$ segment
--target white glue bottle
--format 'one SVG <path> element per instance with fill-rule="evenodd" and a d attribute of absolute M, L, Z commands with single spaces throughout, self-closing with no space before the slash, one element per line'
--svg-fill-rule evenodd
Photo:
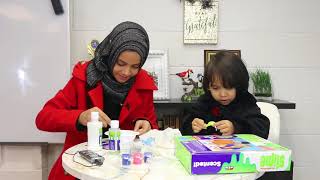
<path fill-rule="evenodd" d="M 99 112 L 91 112 L 91 119 L 87 124 L 88 146 L 88 150 L 97 151 L 101 150 L 102 148 L 102 123 L 103 122 L 99 121 Z"/>
<path fill-rule="evenodd" d="M 117 120 L 111 120 L 111 124 L 110 122 L 111 127 L 109 129 L 109 150 L 114 151 L 119 151 L 120 134 L 119 121 Z"/>

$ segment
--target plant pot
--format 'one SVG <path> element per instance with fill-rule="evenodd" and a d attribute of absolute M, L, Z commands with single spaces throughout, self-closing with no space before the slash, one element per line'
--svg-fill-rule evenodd
<path fill-rule="evenodd" d="M 254 93 L 254 95 L 257 100 L 268 101 L 272 101 L 273 97 L 272 99 L 272 94 L 258 93 Z"/>
<path fill-rule="evenodd" d="M 192 100 L 192 96 L 187 93 L 185 94 L 181 97 L 181 101 L 186 102 L 191 102 Z"/>

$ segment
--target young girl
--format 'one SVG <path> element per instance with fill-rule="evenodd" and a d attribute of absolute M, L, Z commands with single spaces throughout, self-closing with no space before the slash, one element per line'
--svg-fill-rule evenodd
<path fill-rule="evenodd" d="M 269 127 L 270 123 L 268 118 L 262 114 L 259 108 L 256 104 L 256 99 L 248 92 L 249 78 L 248 72 L 241 58 L 234 54 L 226 51 L 221 51 L 214 56 L 208 64 L 205 71 L 203 86 L 205 90 L 205 94 L 200 97 L 195 105 L 186 110 L 183 120 L 182 134 L 187 135 L 199 134 L 203 135 L 216 134 L 224 135 L 241 134 L 254 134 L 264 138 L 268 138 Z M 214 121 L 213 126 L 206 126 L 209 121 Z"/>

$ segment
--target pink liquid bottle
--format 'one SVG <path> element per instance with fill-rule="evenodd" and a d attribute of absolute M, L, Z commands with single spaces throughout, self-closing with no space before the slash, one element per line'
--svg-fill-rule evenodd
<path fill-rule="evenodd" d="M 142 164 L 143 160 L 143 155 L 141 151 L 142 147 L 142 143 L 138 135 L 137 135 L 135 139 L 134 138 L 133 146 L 131 150 L 132 160 L 133 160 L 133 164 Z"/>

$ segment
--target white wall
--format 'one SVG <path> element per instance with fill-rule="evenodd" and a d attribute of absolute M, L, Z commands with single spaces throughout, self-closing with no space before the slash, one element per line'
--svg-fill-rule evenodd
<path fill-rule="evenodd" d="M 36 0 L 29 1 L 19 0 L 0 0 L 0 49 L 1 55 L 0 80 L 2 83 L 0 90 L 1 97 L 0 106 L 1 121 L 0 130 L 0 180 L 16 180 L 20 179 L 29 180 L 34 180 L 47 179 L 48 171 L 57 157 L 58 153 L 62 149 L 61 145 L 48 145 L 44 143 L 35 143 L 38 142 L 63 142 L 65 134 L 42 132 L 37 129 L 34 121 L 37 114 L 46 101 L 56 93 L 66 82 L 69 78 L 70 55 L 69 50 L 70 45 L 69 42 L 69 5 L 68 0 L 61 0 L 64 10 L 64 14 L 59 16 L 55 15 L 50 1 Z M 46 68 L 54 66 L 56 68 Z"/>
<path fill-rule="evenodd" d="M 0 0 L 0 50 L 1 54 L 0 81 L 2 84 L 0 90 L 1 97 L 0 106 L 1 121 L 0 132 L 0 142 L 63 142 L 65 137 L 65 133 L 51 133 L 39 131 L 35 124 L 35 118 L 43 106 L 45 102 L 60 90 L 69 78 L 70 55 L 69 6 L 68 0 L 63 0 L 64 14 L 59 16 L 55 15 L 52 6 L 51 1 L 35 0 L 30 1 L 16 0 Z M 14 129 L 14 134 L 11 129 Z"/>
<path fill-rule="evenodd" d="M 79 59 L 87 58 L 86 44 L 93 38 L 102 40 L 115 25 L 125 20 L 135 21 L 141 24 L 146 28 L 150 35 L 151 49 L 156 50 L 168 50 L 169 64 L 169 70 L 171 74 L 190 68 L 198 72 L 203 71 L 203 49 L 241 49 L 242 56 L 250 70 L 256 67 L 266 68 L 271 72 L 274 88 L 274 98 L 288 100 L 296 103 L 296 110 L 281 110 L 281 130 L 280 143 L 292 149 L 295 164 L 294 179 L 316 179 L 316 170 L 319 166 L 320 158 L 316 153 L 320 146 L 317 139 L 320 134 L 320 122 L 317 113 L 320 96 L 317 90 L 320 86 L 318 77 L 320 77 L 319 45 L 320 37 L 319 11 L 320 1 L 316 0 L 308 0 L 304 1 L 294 0 L 220 0 L 219 25 L 219 41 L 217 45 L 183 45 L 183 4 L 178 0 L 164 0 L 160 1 L 150 0 L 141 0 L 137 1 L 129 0 L 116 1 L 94 0 L 89 1 L 83 0 L 71 1 L 71 57 L 73 62 Z M 170 76 L 170 97 L 179 98 L 182 94 L 181 80 L 175 76 Z"/>

